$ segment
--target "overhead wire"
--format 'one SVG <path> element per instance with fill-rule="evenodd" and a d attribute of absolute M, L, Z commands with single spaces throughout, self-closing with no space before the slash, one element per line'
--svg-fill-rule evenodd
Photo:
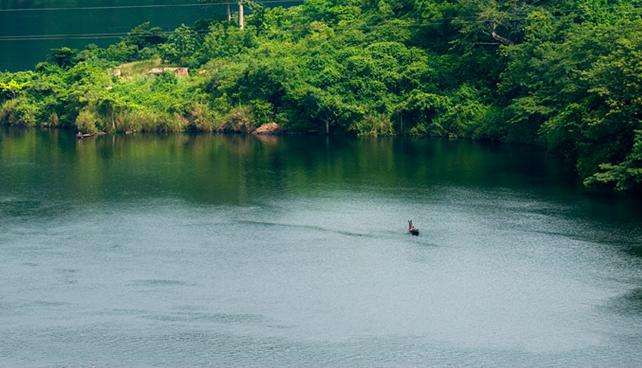
<path fill-rule="evenodd" d="M 222 1 L 224 2 L 205 3 L 167 4 L 129 5 L 99 6 L 71 7 L 26 8 L 0 9 L 0 13 L 7 13 L 47 11 L 113 10 L 132 9 L 166 8 L 187 7 L 208 7 L 230 5 L 236 5 L 238 1 Z M 42 34 L 20 35 L 0 35 L 0 41 L 26 41 L 59 40 L 110 39 L 118 38 L 129 34 L 129 32 L 112 33 L 104 32 L 102 33 L 85 33 L 63 34 Z M 260 4 L 288 4 L 301 3 L 305 0 L 261 0 Z M 172 31 L 163 31 L 169 33 Z"/>
<path fill-rule="evenodd" d="M 42 34 L 20 35 L 10 35 L 0 36 L 0 41 L 40 40 L 45 39 L 71 39 L 100 38 L 115 38 L 127 35 L 131 32 L 128 31 L 127 32 L 95 33 L 83 33 L 61 34 Z M 404 22 L 392 24 L 387 23 L 375 25 L 365 25 L 355 26 L 354 29 L 361 30 L 369 30 L 383 27 L 389 25 L 396 27 L 417 27 L 443 24 L 444 21 L 457 19 L 455 17 L 450 19 L 444 19 L 437 21 L 428 21 L 422 20 L 415 22 Z M 482 21 L 477 20 L 462 21 L 466 23 L 477 23 Z M 173 31 L 161 31 L 160 34 L 169 34 Z M 207 31 L 192 30 L 195 32 L 202 33 Z"/>
<path fill-rule="evenodd" d="M 144 33 L 132 34 L 131 31 L 105 33 L 80 33 L 62 34 L 22 35 L 0 36 L 0 41 L 11 41 L 34 40 L 48 40 L 71 39 L 82 39 L 105 38 L 116 38 L 129 35 L 148 36 L 157 36 L 155 35 L 167 36 L 173 33 L 173 30 L 160 30 L 162 31 Z M 199 34 L 205 34 L 209 33 L 209 30 L 202 30 L 192 29 L 191 32 Z"/>
<path fill-rule="evenodd" d="M 115 33 L 85 33 L 63 34 L 42 34 L 20 35 L 12 35 L 0 36 L 0 42 L 5 41 L 29 41 L 48 40 L 101 39 L 118 38 L 130 34 L 130 32 L 121 32 Z M 444 19 L 437 21 L 430 21 L 420 20 L 416 22 L 412 22 L 386 23 L 374 25 L 360 25 L 354 26 L 353 30 L 369 30 L 378 29 L 386 26 L 390 26 L 399 28 L 418 27 L 423 27 L 440 25 L 449 20 L 457 20 L 461 23 L 482 23 L 486 21 L 482 20 L 461 20 L 454 18 L 452 19 Z M 160 34 L 170 34 L 174 31 L 161 31 Z M 204 31 L 192 30 L 198 33 L 206 33 L 209 31 Z M 294 28 L 303 29 L 302 25 Z"/>
<path fill-rule="evenodd" d="M 227 2 L 205 3 L 166 4 L 129 5 L 96 6 L 74 7 L 54 7 L 32 8 L 14 8 L 0 9 L 0 13 L 7 12 L 28 12 L 51 11 L 68 11 L 72 10 L 76 11 L 91 10 L 108 10 L 131 9 L 165 8 L 196 7 L 206 7 L 226 5 L 236 5 L 237 1 L 225 1 Z M 300 3 L 304 0 L 263 0 L 259 3 L 264 4 L 295 3 Z"/>
<path fill-rule="evenodd" d="M 103 32 L 101 33 L 48 34 L 10 35 L 0 36 L 0 42 L 5 41 L 27 41 L 55 40 L 112 39 L 122 37 L 127 35 L 131 32 Z M 7 11 L 53 10 L 77 10 L 114 9 L 147 8 L 177 7 L 182 6 L 216 6 L 237 4 L 237 2 L 229 2 L 209 3 L 168 4 L 133 5 L 129 6 L 114 6 L 62 8 L 42 8 L 0 9 L 0 12 Z M 449 21 L 455 21 L 458 23 L 484 23 L 489 21 L 475 17 L 445 17 L 437 20 L 430 21 L 431 18 L 420 18 L 415 22 L 404 22 L 404 19 L 398 19 L 403 22 L 392 24 L 395 27 L 419 27 L 435 25 L 439 25 Z M 262 0 L 260 4 L 289 3 L 300 3 L 304 0 Z M 366 30 L 370 30 L 390 25 L 390 23 L 383 23 L 385 24 L 355 26 L 355 29 Z M 509 20 L 524 20 L 528 17 L 513 17 Z M 162 31 L 161 34 L 169 34 L 173 31 Z M 205 33 L 208 31 L 202 31 L 194 30 L 196 32 Z"/>

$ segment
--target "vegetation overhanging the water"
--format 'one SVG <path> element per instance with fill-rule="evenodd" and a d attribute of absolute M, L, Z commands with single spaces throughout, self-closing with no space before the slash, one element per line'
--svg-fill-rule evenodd
<path fill-rule="evenodd" d="M 264 123 L 277 123 L 287 131 L 344 133 L 360 135 L 389 135 L 440 136 L 541 144 L 574 164 L 584 185 L 639 193 L 642 189 L 642 1 L 573 0 L 513 1 L 449 0 L 309 0 L 298 6 L 267 8 L 254 5 L 244 31 L 233 21 L 202 21 L 167 32 L 145 23 L 106 49 L 91 45 L 81 51 L 65 48 L 53 50 L 50 60 L 41 63 L 32 71 L 0 73 L 0 122 L 6 125 L 74 128 L 84 133 L 152 131 L 157 132 L 200 131 L 250 132 Z M 181 77 L 170 71 L 154 76 L 148 72 L 166 66 L 189 67 L 189 76 Z"/>

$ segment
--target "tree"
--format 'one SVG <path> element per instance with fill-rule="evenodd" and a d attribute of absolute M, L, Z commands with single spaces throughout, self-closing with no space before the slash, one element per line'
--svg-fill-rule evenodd
<path fill-rule="evenodd" d="M 201 56 L 199 44 L 200 45 L 202 37 L 190 27 L 183 25 L 181 25 L 168 35 L 167 41 L 159 46 L 160 53 L 163 59 L 170 63 L 184 65 L 195 66 Z"/>
<path fill-rule="evenodd" d="M 66 68 L 70 67 L 74 64 L 74 60 L 79 51 L 66 47 L 59 48 L 52 49 L 50 58 L 52 62 L 56 64 L 61 67 Z"/>
<path fill-rule="evenodd" d="M 150 22 L 146 22 L 133 28 L 122 40 L 127 44 L 136 46 L 140 50 L 141 50 L 147 47 L 152 47 L 160 44 L 166 41 L 167 37 L 161 28 L 153 26 Z"/>

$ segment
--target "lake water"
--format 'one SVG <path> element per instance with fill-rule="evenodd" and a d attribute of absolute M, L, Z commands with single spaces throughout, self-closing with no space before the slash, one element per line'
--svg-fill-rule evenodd
<path fill-rule="evenodd" d="M 367 140 L 312 137 L 128 136 L 75 141 L 72 132 L 3 130 L 0 136 L 0 367 L 635 367 L 642 366 L 642 213 L 640 201 L 590 196 L 581 191 L 557 161 L 527 147 L 485 145 L 434 140 Z M 408 237 L 404 228 L 411 217 L 422 232 L 420 237 Z"/>

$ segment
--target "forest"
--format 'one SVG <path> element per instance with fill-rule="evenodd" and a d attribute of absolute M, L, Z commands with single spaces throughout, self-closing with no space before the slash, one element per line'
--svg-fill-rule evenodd
<path fill-rule="evenodd" d="M 29 71 L 0 73 L 0 123 L 11 126 L 74 129 L 87 134 L 149 132 L 212 132 L 249 133 L 265 123 L 276 123 L 288 133 L 343 134 L 362 136 L 427 136 L 515 143 L 516 150 L 522 145 L 541 145 L 573 166 L 585 187 L 603 191 L 642 193 L 642 1 L 576 0 L 309 0 L 292 7 L 264 7 L 258 2 L 247 1 L 246 25 L 241 30 L 236 20 L 204 20 L 167 31 L 147 22 L 135 28 L 117 42 L 105 48 L 91 45 L 79 50 L 64 47 L 52 50 L 50 58 Z M 169 66 L 190 68 L 187 77 L 168 72 L 149 73 Z"/>

